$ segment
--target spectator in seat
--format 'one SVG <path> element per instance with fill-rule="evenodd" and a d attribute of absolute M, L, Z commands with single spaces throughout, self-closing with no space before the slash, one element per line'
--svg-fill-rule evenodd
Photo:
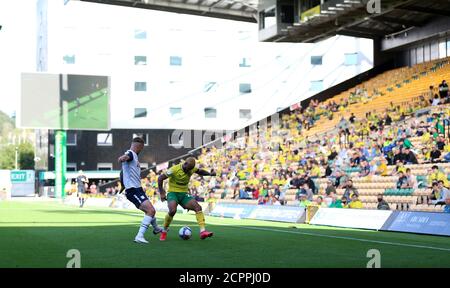
<path fill-rule="evenodd" d="M 422 149 L 422 153 L 420 154 L 421 156 L 421 163 L 430 163 L 431 161 L 431 152 L 427 147 L 423 147 Z"/>
<path fill-rule="evenodd" d="M 350 178 L 347 182 L 347 183 L 344 188 L 345 188 L 345 191 L 343 196 L 347 199 L 352 199 L 352 195 L 356 195 L 359 196 L 357 189 L 353 186 L 353 183 L 351 179 Z M 350 200 L 349 202 L 351 202 Z"/>
<path fill-rule="evenodd" d="M 397 189 L 404 189 L 409 188 L 408 186 L 407 175 L 406 177 L 402 171 L 398 173 L 399 178 L 398 179 L 396 185 Z"/>
<path fill-rule="evenodd" d="M 336 189 L 333 184 L 333 182 L 330 178 L 327 182 L 327 185 L 325 189 L 325 193 L 327 196 L 331 194 L 332 193 L 336 193 Z"/>
<path fill-rule="evenodd" d="M 342 198 L 341 196 L 341 202 L 342 208 L 348 208 L 348 201 L 347 197 L 343 196 Z"/>
<path fill-rule="evenodd" d="M 375 171 L 375 175 L 386 176 L 388 175 L 387 161 L 384 157 L 380 157 L 380 158 L 377 162 L 377 170 Z"/>
<path fill-rule="evenodd" d="M 303 187 L 304 181 L 304 179 L 299 177 L 299 176 L 297 173 L 295 176 L 290 182 L 291 187 L 298 189 L 300 189 L 302 185 Z"/>
<path fill-rule="evenodd" d="M 437 106 L 440 105 L 441 101 L 438 94 L 435 94 L 431 105 L 433 106 Z"/>
<path fill-rule="evenodd" d="M 336 171 L 336 174 L 334 186 L 337 188 L 343 188 L 343 186 L 345 186 L 348 180 L 348 178 L 345 173 L 346 172 L 341 171 L 337 170 L 339 171 Z"/>
<path fill-rule="evenodd" d="M 299 207 L 305 208 L 311 205 L 311 200 L 310 202 L 307 198 L 307 195 L 305 194 L 300 194 L 300 200 L 299 198 L 300 204 L 299 202 Z"/>
<path fill-rule="evenodd" d="M 445 204 L 444 211 L 442 212 L 446 213 L 450 213 L 450 197 L 446 198 L 445 200 L 446 206 Z"/>
<path fill-rule="evenodd" d="M 331 194 L 330 192 L 329 198 L 331 198 L 328 207 L 331 208 L 343 208 L 342 201 L 339 199 L 337 199 L 336 195 L 333 191 Z"/>
<path fill-rule="evenodd" d="M 307 183 L 304 183 L 302 188 L 300 190 L 300 197 L 303 194 L 307 195 L 307 199 L 310 201 L 314 200 L 313 199 L 313 194 L 312 190 Z"/>
<path fill-rule="evenodd" d="M 361 209 L 363 208 L 363 204 L 362 203 L 359 199 L 357 194 L 353 194 L 351 198 L 353 200 L 348 204 L 348 208 L 355 209 Z"/>
<path fill-rule="evenodd" d="M 430 154 L 432 164 L 433 163 L 437 163 L 441 162 L 441 157 L 442 155 L 440 151 L 439 151 L 437 146 L 435 144 L 435 147 L 434 145 Z"/>
<path fill-rule="evenodd" d="M 417 189 L 418 187 L 418 183 L 416 178 L 413 174 L 412 176 L 411 169 L 409 168 L 406 169 L 406 173 L 405 175 L 407 178 L 408 187 L 411 188 Z"/>
<path fill-rule="evenodd" d="M 354 114 L 355 113 L 351 113 L 351 115 L 349 119 L 349 122 L 352 124 L 354 124 L 356 118 Z"/>
<path fill-rule="evenodd" d="M 445 146 L 445 139 L 441 136 L 443 135 L 441 135 L 437 137 L 436 141 L 436 145 L 439 151 L 443 151 Z"/>
<path fill-rule="evenodd" d="M 404 167 L 404 163 L 402 161 L 398 161 L 396 164 L 395 170 L 394 168 L 392 171 L 391 176 L 398 176 L 400 172 L 404 173 L 406 172 L 406 168 Z"/>
<path fill-rule="evenodd" d="M 389 204 L 383 199 L 383 194 L 378 194 L 378 198 L 377 196 L 378 203 L 377 208 L 379 210 L 390 210 Z"/>
<path fill-rule="evenodd" d="M 446 188 L 445 188 L 442 180 L 433 183 L 431 200 L 429 204 L 440 205 L 446 204 L 445 203 L 445 199 L 450 198 L 450 191 Z"/>
<path fill-rule="evenodd" d="M 365 177 L 369 175 L 371 171 L 370 165 L 367 160 L 363 160 L 365 161 L 362 161 L 361 166 L 361 172 L 359 173 L 359 177 Z"/>
<path fill-rule="evenodd" d="M 353 167 L 358 167 L 360 164 L 361 159 L 359 155 L 359 153 L 355 152 L 350 160 L 350 166 Z"/>
<path fill-rule="evenodd" d="M 326 203 L 323 202 L 323 198 L 320 196 L 319 195 L 316 199 L 315 203 L 318 207 L 322 207 L 326 208 L 327 207 Z"/>
<path fill-rule="evenodd" d="M 331 151 L 329 155 L 328 156 L 328 161 L 334 161 L 335 159 L 338 155 L 337 151 L 336 153 L 336 148 L 333 146 L 331 149 Z"/>
<path fill-rule="evenodd" d="M 445 174 L 441 171 L 439 169 L 437 165 L 434 165 L 429 172 L 430 173 L 428 177 L 428 183 L 429 187 L 431 187 L 433 182 L 438 182 L 439 180 L 443 181 L 444 187 L 449 187 L 449 183 Z"/>
<path fill-rule="evenodd" d="M 241 188 L 239 190 L 239 199 L 249 199 L 249 197 L 248 193 L 245 189 Z M 239 187 L 238 185 L 237 187 Z"/>
<path fill-rule="evenodd" d="M 429 86 L 428 96 L 428 100 L 431 106 L 432 102 L 433 104 L 434 96 L 434 86 Z"/>
<path fill-rule="evenodd" d="M 449 94 L 449 90 L 448 85 L 447 86 L 446 80 L 442 80 L 441 84 L 439 86 L 439 95 L 441 99 L 443 99 L 447 98 Z"/>
<path fill-rule="evenodd" d="M 406 155 L 402 153 L 402 148 L 394 148 L 393 151 L 394 155 L 393 159 L 393 163 L 395 163 L 399 162 L 399 161 L 404 163 L 406 159 Z"/>
<path fill-rule="evenodd" d="M 412 152 L 410 148 L 406 148 L 404 149 L 404 153 L 406 156 L 406 163 L 409 164 L 418 164 L 418 161 L 414 153 L 415 152 Z"/>

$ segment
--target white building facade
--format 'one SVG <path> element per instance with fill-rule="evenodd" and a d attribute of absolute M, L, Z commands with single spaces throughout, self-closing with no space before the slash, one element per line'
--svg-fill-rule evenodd
<path fill-rule="evenodd" d="M 256 24 L 132 8 L 72 1 L 64 5 L 64 1 L 48 1 L 47 68 L 49 73 L 92 74 L 111 76 L 111 129 L 170 129 L 233 130 L 239 129 L 367 70 L 373 67 L 373 40 L 337 36 L 316 44 L 266 43 L 258 42 L 258 28 Z"/>

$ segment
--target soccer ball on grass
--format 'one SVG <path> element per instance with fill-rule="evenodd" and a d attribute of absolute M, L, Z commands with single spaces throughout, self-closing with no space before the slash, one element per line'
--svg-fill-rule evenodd
<path fill-rule="evenodd" d="M 183 226 L 185 227 L 180 228 L 179 233 L 179 237 L 184 240 L 186 240 L 190 239 L 192 235 L 192 231 L 191 228 L 187 227 L 188 226 Z"/>

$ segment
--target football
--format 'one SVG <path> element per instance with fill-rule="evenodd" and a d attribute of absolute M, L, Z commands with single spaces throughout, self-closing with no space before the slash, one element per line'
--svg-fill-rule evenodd
<path fill-rule="evenodd" d="M 180 227 L 179 234 L 180 238 L 184 240 L 186 240 L 190 239 L 192 235 L 192 231 L 190 227 L 185 226 L 181 228 Z"/>

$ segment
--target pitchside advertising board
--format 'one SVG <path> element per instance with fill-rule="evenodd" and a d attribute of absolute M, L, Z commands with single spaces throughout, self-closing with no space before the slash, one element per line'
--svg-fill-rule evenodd
<path fill-rule="evenodd" d="M 401 232 L 405 232 L 425 234 L 439 235 L 446 236 L 450 236 L 450 213 L 421 212 L 395 211 L 382 228 L 381 230 Z"/>
<path fill-rule="evenodd" d="M 253 205 L 247 204 L 225 204 L 218 203 L 210 214 L 210 215 L 220 217 L 225 217 L 239 219 L 252 219 L 265 220 L 285 222 L 298 223 L 302 217 L 305 212 L 303 208 L 298 207 L 280 206 Z"/>
<path fill-rule="evenodd" d="M 311 220 L 309 224 L 317 225 L 321 225 L 351 228 L 367 229 L 380 230 L 388 219 L 392 213 L 392 211 L 380 210 L 347 209 L 331 208 L 320 208 Z"/>

